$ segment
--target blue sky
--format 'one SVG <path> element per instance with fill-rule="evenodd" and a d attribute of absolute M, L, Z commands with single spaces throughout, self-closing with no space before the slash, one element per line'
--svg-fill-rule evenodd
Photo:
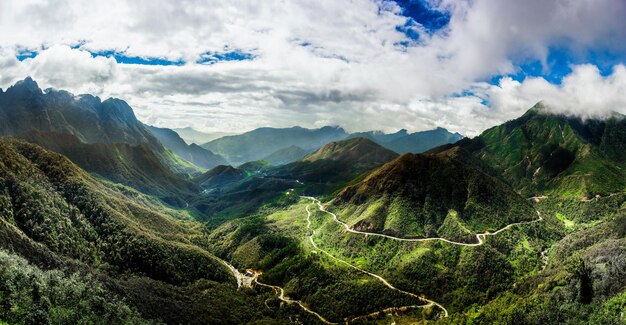
<path fill-rule="evenodd" d="M 3 5 L 0 40 L 0 87 L 4 88 L 30 74 L 44 87 L 62 88 L 77 93 L 89 92 L 102 97 L 113 96 L 127 100 L 144 122 L 167 127 L 192 127 L 206 131 L 239 132 L 262 126 L 306 126 L 340 125 L 352 132 L 377 128 L 391 132 L 403 128 L 413 131 L 442 127 L 473 136 L 486 128 L 522 114 L 537 101 L 547 101 L 558 111 L 581 115 L 600 115 L 610 110 L 624 111 L 626 40 L 626 2 L 610 0 L 430 0 L 278 1 L 253 2 L 245 0 L 197 2 L 182 0 L 175 5 L 156 3 L 144 7 L 138 1 L 114 0 L 103 4 L 69 1 L 7 0 Z"/>

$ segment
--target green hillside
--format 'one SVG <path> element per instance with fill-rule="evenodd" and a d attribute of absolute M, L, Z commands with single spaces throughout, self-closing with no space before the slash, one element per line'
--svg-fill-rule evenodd
<path fill-rule="evenodd" d="M 268 162 L 273 165 L 281 165 L 293 162 L 301 159 L 311 152 L 294 145 L 288 147 L 280 149 L 265 157 L 261 160 L 269 161 Z"/>
<path fill-rule="evenodd" d="M 491 176 L 463 150 L 456 148 L 437 154 L 406 154 L 369 173 L 360 181 L 341 190 L 332 203 L 340 215 L 356 229 L 385 233 L 403 237 L 444 237 L 450 239 L 469 241 L 475 240 L 473 234 L 500 228 L 510 223 L 536 218 L 536 215 L 528 202 L 515 193 L 511 188 L 496 178 Z"/>
<path fill-rule="evenodd" d="M 192 183 L 175 174 L 161 163 L 153 151 L 145 145 L 132 145 L 121 143 L 99 143 L 89 144 L 81 142 L 74 135 L 58 133 L 44 133 L 34 130 L 20 134 L 19 137 L 64 155 L 82 168 L 91 173 L 114 182 L 130 186 L 145 193 L 157 196 L 174 205 L 182 204 L 182 198 L 192 195 L 199 190 Z"/>
<path fill-rule="evenodd" d="M 177 219 L 183 216 L 163 214 L 159 210 L 167 211 L 135 192 L 105 185 L 78 168 L 65 157 L 25 142 L 4 137 L 0 142 L 2 174 L 2 201 L 7 205 L 2 209 L 4 222 L 15 226 L 30 238 L 49 247 L 55 253 L 93 265 L 105 263 L 121 271 L 145 272 L 154 278 L 173 283 L 187 283 L 198 278 L 216 279 L 222 281 L 229 280 L 228 272 L 212 256 L 195 244 L 194 240 L 200 233 Z M 136 198 L 132 200 L 124 196 L 127 191 Z"/>
<path fill-rule="evenodd" d="M 617 114 L 605 120 L 583 119 L 549 113 L 542 105 L 538 104 L 521 117 L 484 131 L 480 136 L 470 140 L 463 140 L 458 144 L 494 168 L 517 190 L 527 196 L 542 195 L 555 195 L 565 197 L 591 197 L 625 190 L 626 178 L 626 120 L 623 115 Z"/>
<path fill-rule="evenodd" d="M 126 187 L 97 180 L 76 166 L 65 157 L 24 141 L 0 137 L 0 248 L 10 252 L 8 257 L 0 257 L 13 265 L 25 264 L 13 254 L 20 255 L 39 268 L 59 270 L 48 275 L 60 282 L 50 284 L 50 290 L 64 283 L 71 287 L 59 288 L 57 294 L 67 295 L 66 301 L 60 301 L 48 291 L 31 293 L 16 280 L 10 280 L 17 275 L 0 268 L 3 283 L 13 283 L 16 287 L 0 287 L 4 306 L 15 306 L 0 313 L 3 320 L 19 319 L 32 311 L 50 319 L 85 320 L 97 313 L 115 322 L 137 318 L 136 310 L 145 319 L 159 319 L 172 322 L 174 318 L 188 322 L 211 322 L 217 319 L 229 319 L 233 322 L 260 317 L 251 301 L 235 292 L 234 279 L 226 267 L 208 251 L 208 244 L 202 226 L 193 220 L 187 212 L 172 210 L 160 204 L 158 200 Z M 18 272 L 31 272 L 33 281 L 36 277 L 47 279 L 46 273 L 24 266 Z M 233 299 L 240 301 L 243 310 L 236 316 L 231 316 Z M 32 301 L 8 299 L 19 292 Z M 86 285 L 91 286 L 90 290 L 100 290 L 89 295 L 81 288 Z M 52 300 L 46 305 L 39 305 L 46 296 Z M 179 318 L 185 307 L 188 311 L 186 316 Z M 86 305 L 95 299 L 101 299 L 92 306 Z M 71 275 L 77 272 L 88 275 Z M 77 315 L 82 310 L 85 315 Z M 165 304 L 169 307 L 156 307 Z M 21 311 L 15 308 L 28 308 Z"/>
<path fill-rule="evenodd" d="M 202 188 L 207 189 L 217 188 L 233 184 L 244 179 L 246 176 L 246 172 L 228 165 L 221 165 L 214 168 L 195 178 L 194 181 L 202 187 Z"/>
<path fill-rule="evenodd" d="M 298 180 L 307 184 L 310 193 L 326 194 L 337 189 L 363 173 L 381 165 L 397 157 L 397 154 L 365 138 L 356 138 L 329 143 L 298 161 L 271 169 L 267 173 L 271 176 Z"/>

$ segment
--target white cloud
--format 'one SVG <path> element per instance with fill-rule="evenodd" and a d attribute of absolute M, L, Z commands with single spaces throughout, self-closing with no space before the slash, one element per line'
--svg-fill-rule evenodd
<path fill-rule="evenodd" d="M 572 67 L 573 71 L 563 79 L 561 85 L 554 85 L 541 78 L 529 78 L 520 83 L 509 78 L 502 78 L 498 86 L 491 86 L 485 89 L 482 95 L 490 100 L 497 113 L 506 118 L 512 118 L 520 114 L 539 100 L 543 101 L 550 110 L 556 113 L 575 115 L 585 118 L 600 118 L 608 116 L 616 112 L 626 114 L 626 98 L 622 95 L 626 93 L 626 67 L 620 64 L 614 67 L 613 72 L 604 78 L 596 66 L 585 64 Z"/>
<path fill-rule="evenodd" d="M 422 30 L 417 45 L 404 49 L 396 45 L 407 37 L 395 28 L 408 20 L 393 2 L 381 0 L 336 1 L 332 0 L 268 1 L 121 1 L 95 2 L 60 0 L 9 0 L 0 2 L 0 88 L 31 74 L 43 87 L 64 88 L 76 93 L 86 92 L 127 99 L 142 120 L 162 126 L 177 127 L 190 125 L 209 131 L 240 131 L 267 125 L 275 126 L 339 124 L 351 130 L 380 129 L 391 131 L 401 128 L 416 130 L 441 126 L 473 136 L 489 126 L 517 116 L 540 100 L 550 101 L 556 110 L 587 114 L 623 109 L 624 67 L 619 65 L 610 77 L 604 78 L 590 66 L 577 66 L 559 87 L 538 77 L 520 83 L 504 77 L 496 87 L 480 81 L 495 74 L 514 73 L 521 62 L 545 58 L 551 46 L 564 46 L 581 55 L 589 48 L 601 48 L 624 54 L 626 41 L 626 4 L 621 1 L 602 0 L 522 1 L 483 0 L 467 1 L 434 1 L 441 9 L 449 11 L 452 17 L 449 26 L 431 35 Z M 113 58 L 93 57 L 89 52 L 117 50 L 129 56 L 154 57 L 192 62 L 207 52 L 220 52 L 233 49 L 255 54 L 255 60 L 222 62 L 212 65 L 157 66 L 118 64 Z M 39 56 L 20 62 L 15 59 L 15 50 L 40 50 Z M 477 94 L 460 97 L 451 95 L 468 89 Z"/>

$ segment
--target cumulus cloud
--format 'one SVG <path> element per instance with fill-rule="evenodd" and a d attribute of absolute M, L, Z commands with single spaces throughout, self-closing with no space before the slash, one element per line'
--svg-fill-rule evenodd
<path fill-rule="evenodd" d="M 30 74 L 44 87 L 64 88 L 76 93 L 90 92 L 103 97 L 114 96 L 128 100 L 144 122 L 169 127 L 192 126 L 205 131 L 241 131 L 262 126 L 318 126 L 337 123 L 351 130 L 381 129 L 389 132 L 401 128 L 418 130 L 441 126 L 469 135 L 475 135 L 487 127 L 517 116 L 542 99 L 557 111 L 592 116 L 623 110 L 624 67 L 619 64 L 609 76 L 603 77 L 593 65 L 576 65 L 558 86 L 540 78 L 528 78 L 520 82 L 504 76 L 494 85 L 483 82 L 493 76 L 517 72 L 520 64 L 535 60 L 545 61 L 544 69 L 549 73 L 546 57 L 552 47 L 564 47 L 583 58 L 589 49 L 600 49 L 626 55 L 626 3 L 612 0 L 513 1 L 491 0 L 459 1 L 448 0 L 430 1 L 431 6 L 450 14 L 450 23 L 438 31 L 429 31 L 419 24 L 410 25 L 419 38 L 411 39 L 396 27 L 411 21 L 395 2 L 385 0 L 323 1 L 202 1 L 198 0 L 166 1 L 129 1 L 89 2 L 62 0 L 0 1 L 0 44 L 0 87 L 5 87 Z M 102 52 L 115 52 L 129 57 L 158 58 L 186 62 L 181 66 L 121 64 L 111 57 L 96 55 Z M 211 53 L 224 53 L 231 51 L 249 53 L 254 59 L 201 64 L 195 62 Z M 39 52 L 34 58 L 18 61 L 14 55 L 26 50 Z"/>
<path fill-rule="evenodd" d="M 615 66 L 611 74 L 604 78 L 596 66 L 588 64 L 573 66 L 573 71 L 563 79 L 561 85 L 554 85 L 542 78 L 529 78 L 521 82 L 515 81 L 508 77 L 501 79 L 498 85 L 485 88 L 481 95 L 489 100 L 500 115 L 510 118 L 520 114 L 522 110 L 531 106 L 540 99 L 550 111 L 559 114 L 575 115 L 585 118 L 601 118 L 612 115 L 616 112 L 621 113 L 626 113 L 626 98 L 622 95 L 626 93 L 626 67 L 620 64 Z"/>

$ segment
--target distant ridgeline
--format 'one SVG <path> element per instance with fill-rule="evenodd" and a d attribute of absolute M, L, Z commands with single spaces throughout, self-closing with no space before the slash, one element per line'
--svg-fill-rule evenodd
<path fill-rule="evenodd" d="M 225 157 L 230 163 L 234 165 L 257 160 L 266 160 L 275 165 L 293 162 L 316 150 L 330 142 L 354 138 L 365 138 L 396 153 L 419 153 L 444 144 L 453 143 L 463 138 L 459 133 L 451 133 L 441 127 L 430 131 L 417 132 L 409 134 L 405 129 L 393 134 L 387 134 L 377 131 L 364 132 L 348 134 L 342 128 L 326 126 L 318 129 L 309 129 L 297 127 L 283 129 L 277 128 L 261 128 L 239 135 L 226 136 L 203 144 L 202 147 Z"/>

